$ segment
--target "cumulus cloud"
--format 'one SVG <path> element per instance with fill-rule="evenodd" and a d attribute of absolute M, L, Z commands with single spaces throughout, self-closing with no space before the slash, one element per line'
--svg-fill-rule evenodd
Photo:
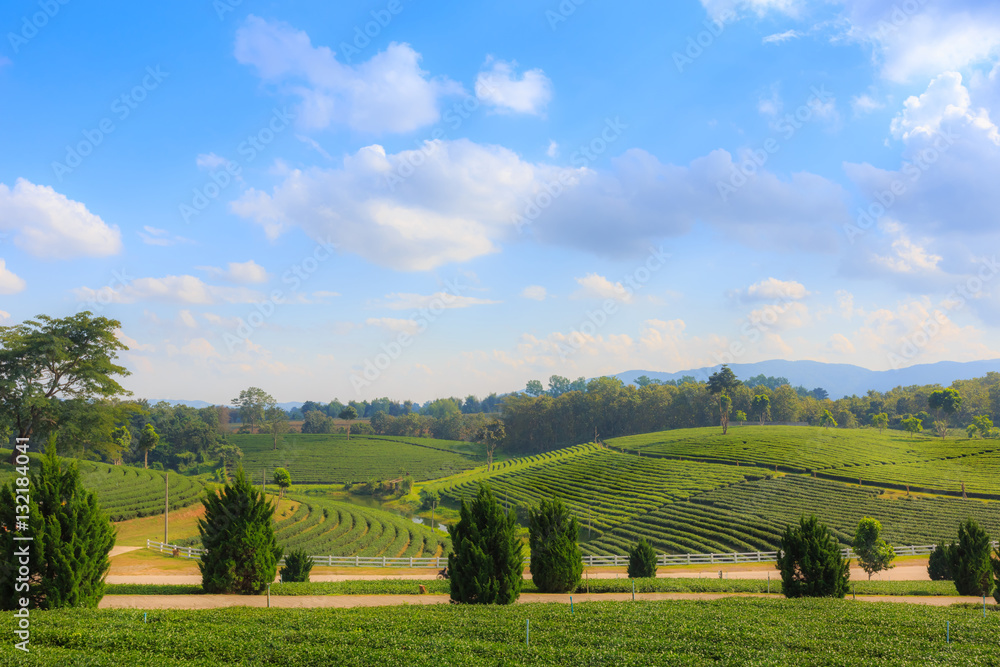
<path fill-rule="evenodd" d="M 546 288 L 542 286 L 533 285 L 527 287 L 521 292 L 521 296 L 528 299 L 539 301 L 544 301 L 548 295 Z"/>
<path fill-rule="evenodd" d="M 720 149 L 685 166 L 665 164 L 643 150 L 631 149 L 611 161 L 611 169 L 567 168 L 525 161 L 508 149 L 459 139 L 427 141 L 421 148 L 388 155 L 380 145 L 369 146 L 344 159 L 342 168 L 294 170 L 271 193 L 250 189 L 231 205 L 234 212 L 261 225 L 272 238 L 296 226 L 314 238 L 326 239 L 377 264 L 401 270 L 427 270 L 451 262 L 462 262 L 498 251 L 501 241 L 531 237 L 544 243 L 577 247 L 606 255 L 623 256 L 645 251 L 653 240 L 685 234 L 697 221 L 712 225 L 732 239 L 755 248 L 833 252 L 834 231 L 848 221 L 843 188 L 825 178 L 807 173 L 795 173 L 785 180 L 763 169 L 731 193 L 719 194 L 739 170 L 730 153 Z"/>
<path fill-rule="evenodd" d="M 810 294 L 802 284 L 795 281 L 783 281 L 772 277 L 754 284 L 747 289 L 747 297 L 752 300 L 802 300 Z"/>
<path fill-rule="evenodd" d="M 179 275 L 160 278 L 141 278 L 133 280 L 127 285 L 111 290 L 113 303 L 131 303 L 151 301 L 205 305 L 221 303 L 257 303 L 265 300 L 265 295 L 257 291 L 244 288 L 216 286 L 207 284 L 198 278 L 190 275 Z M 87 287 L 82 287 L 73 291 L 77 299 L 84 301 L 91 302 L 107 294 L 108 287 L 97 290 Z"/>
<path fill-rule="evenodd" d="M 413 293 L 393 293 L 386 296 L 384 302 L 378 305 L 395 310 L 418 310 L 422 308 L 453 309 L 465 308 L 470 306 L 495 304 L 500 302 L 479 298 L 459 295 L 448 292 L 438 292 L 428 295 L 424 295 Z"/>
<path fill-rule="evenodd" d="M 518 79 L 514 73 L 515 64 L 489 57 L 477 77 L 475 85 L 475 92 L 478 99 L 498 111 L 539 115 L 543 113 L 545 108 L 552 97 L 552 83 L 541 69 L 532 69 L 525 72 Z"/>
<path fill-rule="evenodd" d="M 211 277 L 231 282 L 241 284 L 255 284 L 264 283 L 268 281 L 270 277 L 266 270 L 260 265 L 253 260 L 249 260 L 241 263 L 235 262 L 229 262 L 226 269 L 208 266 L 199 268 L 206 271 Z"/>
<path fill-rule="evenodd" d="M 23 290 L 26 286 L 26 282 L 21 278 L 5 267 L 5 259 L 0 259 L 0 294 L 14 294 Z"/>
<path fill-rule="evenodd" d="M 314 47 L 307 33 L 280 22 L 270 21 L 251 15 L 237 31 L 235 56 L 240 63 L 254 67 L 263 81 L 276 85 L 280 92 L 300 98 L 298 121 L 307 128 L 323 128 L 335 124 L 345 125 L 351 129 L 369 133 L 406 132 L 437 122 L 440 116 L 439 102 L 442 97 L 463 93 L 461 85 L 446 78 L 431 78 L 419 67 L 420 55 L 407 44 L 394 43 L 365 62 L 353 66 L 338 62 L 335 53 L 327 47 Z"/>
<path fill-rule="evenodd" d="M 579 299 L 616 299 L 627 303 L 632 301 L 633 294 L 620 282 L 613 283 L 605 277 L 595 273 L 590 273 L 583 277 L 574 279 L 582 288 L 573 293 L 572 298 Z"/>
<path fill-rule="evenodd" d="M 14 234 L 14 244 L 35 257 L 46 259 L 66 259 L 83 256 L 102 257 L 117 254 L 122 248 L 120 231 L 117 226 L 109 226 L 98 216 L 90 212 L 83 203 L 71 200 L 47 186 L 36 185 L 19 177 L 12 188 L 0 182 L 0 229 Z"/>

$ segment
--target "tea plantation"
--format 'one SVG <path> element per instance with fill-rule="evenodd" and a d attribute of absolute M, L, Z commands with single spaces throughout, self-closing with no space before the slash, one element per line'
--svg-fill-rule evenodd
<path fill-rule="evenodd" d="M 125 466 L 117 466 L 91 461 L 77 461 L 81 475 L 81 481 L 85 487 L 96 492 L 98 500 L 113 522 L 164 513 L 164 472 Z M 198 501 L 204 488 L 202 481 L 170 471 L 169 476 L 169 491 L 170 509 L 174 510 L 191 505 Z M 0 470 L 0 484 L 6 483 L 14 474 L 12 467 L 4 466 Z M 31 467 L 34 471 L 40 465 L 38 455 L 31 454 Z M 8 457 L 10 450 L 0 450 L 0 457 Z"/>
<path fill-rule="evenodd" d="M 348 440 L 346 435 L 330 434 L 294 434 L 281 435 L 276 452 L 272 436 L 264 434 L 238 434 L 229 436 L 231 442 L 240 448 L 244 454 L 242 463 L 252 475 L 258 476 L 263 468 L 269 473 L 279 466 L 288 469 L 294 483 L 324 484 L 335 483 L 362 482 L 372 479 L 395 479 L 409 475 L 418 481 L 439 478 L 480 465 L 474 458 L 454 452 L 449 446 L 459 448 L 468 444 L 417 438 L 354 435 Z"/>
<path fill-rule="evenodd" d="M 713 601 L 578 602 L 572 611 L 568 604 L 472 605 L 407 605 L 390 607 L 339 609 L 269 609 L 237 608 L 195 611 L 88 610 L 76 609 L 32 613 L 31 654 L 15 656 L 11 641 L 0 648 L 0 663 L 34 665 L 152 666 L 321 665 L 376 665 L 409 667 L 451 665 L 616 665 L 721 664 L 744 665 L 834 664 L 843 665 L 903 664 L 997 665 L 996 638 L 1000 628 L 1000 613 L 959 607 L 938 607 L 828 599 L 764 599 L 730 598 Z"/>

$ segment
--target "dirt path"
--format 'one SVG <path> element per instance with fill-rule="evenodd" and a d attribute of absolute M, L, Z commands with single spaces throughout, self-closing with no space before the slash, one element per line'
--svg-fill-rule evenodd
<path fill-rule="evenodd" d="M 266 596 L 208 595 L 119 596 L 112 595 L 103 598 L 98 607 L 104 609 L 208 609 L 238 606 L 255 607 L 266 607 L 268 603 Z M 340 608 L 413 605 L 447 604 L 450 598 L 445 595 L 334 595 L 330 596 L 271 596 L 270 605 L 274 608 Z M 890 602 L 942 606 L 965 602 L 977 603 L 981 598 L 952 596 L 859 596 L 856 601 L 875 602 Z M 784 599 L 777 595 L 755 594 L 642 593 L 634 595 L 636 600 L 715 600 L 731 597 L 748 597 Z M 522 604 L 537 603 L 570 603 L 570 596 L 554 594 L 529 594 L 521 594 L 518 602 Z M 628 593 L 607 594 L 576 594 L 572 596 L 574 602 L 607 601 L 632 601 L 632 595 Z"/>
<path fill-rule="evenodd" d="M 122 554 L 127 553 L 138 550 L 144 547 L 126 546 L 113 546 L 108 556 L 112 558 Z"/>

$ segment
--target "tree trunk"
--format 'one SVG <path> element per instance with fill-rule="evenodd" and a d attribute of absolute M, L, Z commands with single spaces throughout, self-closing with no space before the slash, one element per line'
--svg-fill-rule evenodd
<path fill-rule="evenodd" d="M 148 451 L 150 450 L 146 449 L 148 450 L 144 450 L 144 469 L 148 469 Z"/>

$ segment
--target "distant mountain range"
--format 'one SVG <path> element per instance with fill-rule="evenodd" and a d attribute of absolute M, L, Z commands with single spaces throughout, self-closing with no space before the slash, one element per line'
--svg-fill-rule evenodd
<path fill-rule="evenodd" d="M 803 386 L 809 389 L 823 387 L 832 399 L 853 395 L 864 396 L 868 390 L 887 391 L 898 386 L 938 384 L 948 386 L 955 380 L 982 377 L 991 371 L 1000 372 L 1000 359 L 986 361 L 956 362 L 945 361 L 931 364 L 921 364 L 895 370 L 874 371 L 850 364 L 838 364 L 804 360 L 800 361 L 774 360 L 752 363 L 734 363 L 728 365 L 741 381 L 759 375 L 787 378 L 792 386 Z M 721 365 L 671 373 L 639 370 L 626 371 L 615 376 L 628 384 L 643 376 L 664 381 L 679 379 L 684 376 L 692 376 L 699 380 L 704 381 L 722 366 Z"/>
<path fill-rule="evenodd" d="M 209 407 L 217 404 L 199 400 L 190 400 L 158 399 L 150 399 L 149 402 L 152 406 L 161 401 L 170 404 L 171 406 L 184 405 L 195 408 Z M 302 406 L 304 402 L 301 401 L 297 402 L 280 402 L 275 404 L 287 411 L 293 408 L 298 408 Z"/>
<path fill-rule="evenodd" d="M 850 364 L 838 364 L 804 360 L 800 361 L 774 360 L 752 363 L 734 363 L 729 365 L 739 379 L 744 380 L 759 375 L 787 378 L 792 386 L 803 386 L 810 390 L 819 387 L 825 388 L 832 400 L 852 395 L 864 396 L 868 390 L 887 391 L 898 386 L 939 384 L 947 387 L 954 380 L 982 377 L 991 371 L 1000 372 L 1000 359 L 984 361 L 962 362 L 945 361 L 931 364 L 921 364 L 895 370 L 874 371 Z M 689 375 L 703 382 L 722 366 L 719 365 L 670 373 L 645 370 L 633 370 L 620 373 L 614 376 L 628 384 L 643 376 L 663 381 L 676 380 Z M 207 407 L 214 404 L 199 400 L 169 400 L 163 401 L 172 405 L 182 404 L 197 408 Z M 301 407 L 302 401 L 277 403 L 284 410 Z M 149 402 L 155 404 L 157 399 Z"/>

